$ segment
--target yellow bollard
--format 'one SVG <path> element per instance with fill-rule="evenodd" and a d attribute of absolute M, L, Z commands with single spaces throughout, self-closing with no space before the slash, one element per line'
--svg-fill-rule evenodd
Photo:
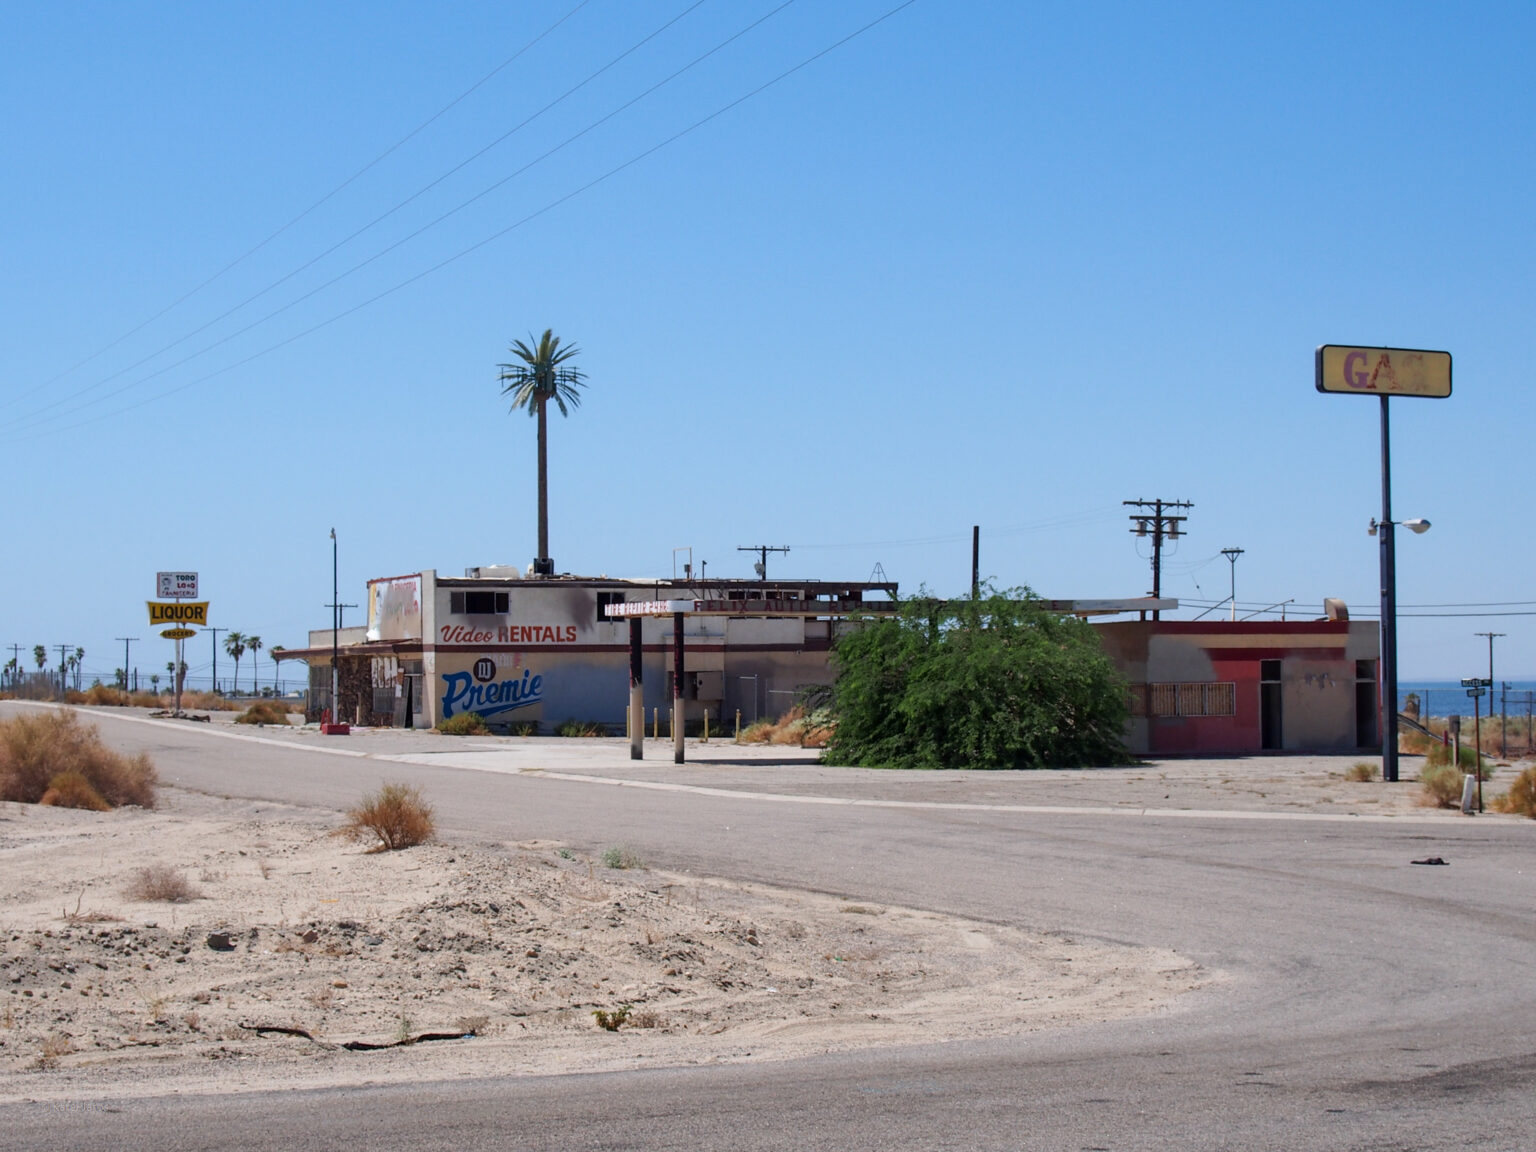
<path fill-rule="evenodd" d="M 739 743 L 741 731 L 740 720 L 741 722 L 741 713 L 740 709 L 737 709 L 735 715 L 735 738 Z"/>
<path fill-rule="evenodd" d="M 709 737 L 709 714 L 706 706 L 703 715 L 703 733 L 702 742 L 707 744 Z"/>
<path fill-rule="evenodd" d="M 659 720 L 659 707 L 653 709 L 653 738 L 660 739 Z"/>

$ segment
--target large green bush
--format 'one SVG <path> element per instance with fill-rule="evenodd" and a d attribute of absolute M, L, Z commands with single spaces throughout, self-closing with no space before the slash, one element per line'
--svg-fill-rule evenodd
<path fill-rule="evenodd" d="M 1128 758 L 1123 739 L 1128 712 L 1126 686 L 1087 623 L 1047 611 L 1028 589 L 1015 589 L 974 599 L 943 601 L 922 595 L 905 601 L 897 618 L 878 620 L 844 634 L 834 647 L 836 725 L 825 759 L 833 764 L 914 768 L 1043 768 L 1124 763 Z"/>

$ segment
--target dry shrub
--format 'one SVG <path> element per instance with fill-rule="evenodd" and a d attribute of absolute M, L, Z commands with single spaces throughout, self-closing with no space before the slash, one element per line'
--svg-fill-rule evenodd
<path fill-rule="evenodd" d="M 1379 779 L 1381 771 L 1380 766 L 1374 762 L 1360 761 L 1352 765 L 1347 774 L 1349 780 L 1357 782 L 1372 782 Z"/>
<path fill-rule="evenodd" d="M 235 718 L 234 723 L 241 724 L 276 725 L 289 726 L 286 705 L 279 702 L 270 700 L 256 700 L 245 711 Z"/>
<path fill-rule="evenodd" d="M 743 744 L 766 743 L 770 741 L 774 725 L 768 721 L 758 721 L 743 729 L 738 737 L 738 741 Z"/>
<path fill-rule="evenodd" d="M 1498 812 L 1521 815 L 1536 819 L 1536 768 L 1527 767 L 1516 777 L 1507 793 L 1493 799 L 1491 806 Z"/>
<path fill-rule="evenodd" d="M 175 868 L 162 862 L 138 868 L 131 875 L 124 892 L 130 899 L 149 902 L 185 903 L 200 897 L 198 890 Z"/>
<path fill-rule="evenodd" d="M 124 706 L 128 701 L 127 694 L 120 689 L 99 684 L 94 684 L 83 693 L 68 693 L 71 703 L 81 702 L 93 706 Z M 80 700 L 74 700 L 75 696 L 79 696 Z"/>
<path fill-rule="evenodd" d="M 377 793 L 364 797 L 362 803 L 348 812 L 348 823 L 342 831 L 355 839 L 379 838 L 381 850 L 396 850 L 419 845 L 431 839 L 435 831 L 433 807 L 424 800 L 418 788 L 401 784 L 384 784 Z"/>
<path fill-rule="evenodd" d="M 1420 776 L 1426 804 L 1444 808 L 1459 808 L 1461 801 L 1464 774 L 1447 763 L 1425 765 Z"/>
<path fill-rule="evenodd" d="M 808 715 L 803 707 L 796 705 L 775 721 L 758 721 L 741 732 L 740 743 L 769 743 L 777 745 L 794 745 L 804 747 L 825 747 L 832 734 L 832 728 L 827 716 L 822 711 Z"/>
<path fill-rule="evenodd" d="M 442 721 L 435 728 L 441 734 L 461 736 L 477 736 L 489 734 L 489 729 L 481 715 L 473 712 L 459 714 Z"/>
<path fill-rule="evenodd" d="M 129 804 L 153 808 L 156 772 L 145 754 L 127 757 L 104 746 L 96 729 L 82 724 L 75 712 L 52 710 L 38 714 L 24 714 L 0 722 L 0 800 L 38 804 L 57 778 L 76 773 L 110 806 Z"/>
<path fill-rule="evenodd" d="M 38 801 L 42 805 L 63 807 L 93 811 L 108 811 L 112 807 L 100 794 L 86 777 L 78 771 L 71 770 L 59 773 L 50 779 L 46 790 Z"/>

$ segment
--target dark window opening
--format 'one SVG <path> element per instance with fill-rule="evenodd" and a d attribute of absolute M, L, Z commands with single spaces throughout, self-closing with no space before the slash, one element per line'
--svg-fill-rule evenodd
<path fill-rule="evenodd" d="M 613 622 L 618 622 L 606 614 L 606 607 L 611 604 L 621 604 L 625 602 L 625 594 L 621 592 L 597 592 L 596 619 L 598 623 Z"/>
<path fill-rule="evenodd" d="M 509 613 L 509 593 L 488 591 L 450 591 L 450 613 L 454 615 L 504 615 Z"/>

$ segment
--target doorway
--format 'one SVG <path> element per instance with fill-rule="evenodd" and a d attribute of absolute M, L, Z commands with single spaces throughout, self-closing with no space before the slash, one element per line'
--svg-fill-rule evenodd
<path fill-rule="evenodd" d="M 1279 750 L 1283 748 L 1282 720 L 1282 700 L 1281 661 L 1277 659 L 1260 661 L 1260 708 L 1261 748 L 1265 750 Z"/>

